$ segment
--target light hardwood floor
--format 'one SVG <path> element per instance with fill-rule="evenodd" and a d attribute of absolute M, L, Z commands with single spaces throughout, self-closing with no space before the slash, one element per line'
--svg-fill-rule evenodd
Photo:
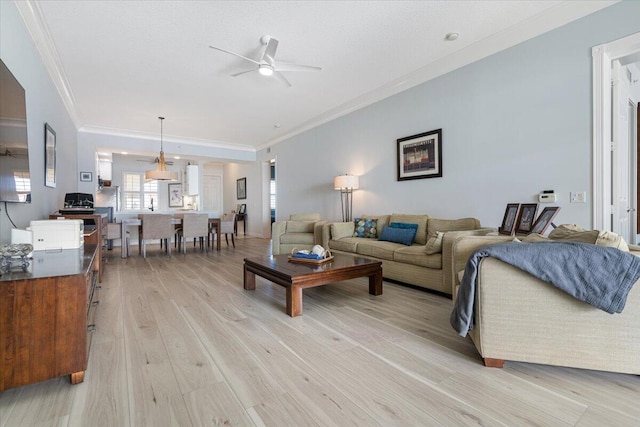
<path fill-rule="evenodd" d="M 383 296 L 369 296 L 366 277 L 303 291 L 304 315 L 292 319 L 284 313 L 284 288 L 258 278 L 256 291 L 242 290 L 242 258 L 268 253 L 269 240 L 239 237 L 235 249 L 224 246 L 220 252 L 201 253 L 190 247 L 187 256 L 175 253 L 170 257 L 160 253 L 158 246 L 149 246 L 147 260 L 137 255 L 121 260 L 119 249 L 108 252 L 88 370 L 83 384 L 72 386 L 66 377 L 0 392 L 0 427 L 29 426 L 203 426 L 213 425 L 274 426 L 387 426 L 474 425 L 495 426 L 640 426 L 640 376 L 508 362 L 503 369 L 485 368 L 469 339 L 459 338 L 447 323 L 452 304 L 448 298 L 385 282 Z"/>

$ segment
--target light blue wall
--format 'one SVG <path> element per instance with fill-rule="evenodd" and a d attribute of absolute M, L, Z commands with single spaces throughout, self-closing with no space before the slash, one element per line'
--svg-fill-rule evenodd
<path fill-rule="evenodd" d="M 65 193 L 76 191 L 78 179 L 76 150 L 77 144 L 77 134 L 74 124 L 68 114 L 28 32 L 12 1 L 0 1 L 0 56 L 25 90 L 26 96 L 27 120 L 32 197 L 32 204 L 6 204 L 9 214 L 18 228 L 26 228 L 31 220 L 46 218 L 63 204 Z M 44 187 L 44 123 L 48 123 L 57 133 L 57 188 Z M 12 226 L 7 217 L 4 204 L 0 216 L 0 243 L 10 242 L 10 230 Z"/>
<path fill-rule="evenodd" d="M 259 153 L 258 159 L 277 158 L 278 220 L 293 212 L 320 212 L 325 219 L 340 219 L 339 195 L 332 188 L 333 176 L 347 172 L 360 175 L 360 189 L 354 193 L 354 214 L 403 212 L 408 213 L 426 213 L 439 218 L 478 217 L 484 225 L 498 226 L 508 202 L 532 203 L 541 190 L 552 189 L 558 193 L 560 210 L 556 223 L 575 223 L 589 228 L 592 222 L 591 205 L 592 181 L 591 128 L 592 92 L 591 47 L 640 31 L 640 1 L 620 3 L 574 22 L 287 140 Z M 396 182 L 396 139 L 439 128 L 443 128 L 443 178 Z M 570 191 L 587 191 L 589 204 L 568 204 Z"/>

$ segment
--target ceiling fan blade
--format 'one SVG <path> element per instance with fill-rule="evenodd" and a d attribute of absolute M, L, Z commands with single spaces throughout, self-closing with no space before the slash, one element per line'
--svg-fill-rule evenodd
<path fill-rule="evenodd" d="M 233 55 L 240 58 L 258 65 L 260 65 L 260 62 L 254 60 L 246 57 L 239 54 L 222 49 L 217 47 L 211 46 L 209 46 L 210 48 L 226 53 Z"/>
<path fill-rule="evenodd" d="M 230 75 L 234 77 L 235 77 L 248 73 L 258 70 L 256 69 L 250 69 L 252 70 L 248 70 L 240 72 L 233 74 Z"/>
<path fill-rule="evenodd" d="M 274 77 L 275 77 L 280 81 L 289 87 L 292 87 L 291 83 L 286 79 L 284 75 L 277 71 L 274 71 Z"/>
<path fill-rule="evenodd" d="M 319 67 L 304 65 L 297 64 L 284 62 L 279 62 L 279 61 L 273 64 L 274 68 L 278 71 L 321 71 L 321 68 Z"/>
<path fill-rule="evenodd" d="M 269 38 L 269 40 L 266 46 L 266 48 L 263 56 L 262 59 L 268 63 L 268 64 L 273 66 L 275 61 L 275 57 L 278 45 L 278 40 L 277 40 L 273 38 Z"/>

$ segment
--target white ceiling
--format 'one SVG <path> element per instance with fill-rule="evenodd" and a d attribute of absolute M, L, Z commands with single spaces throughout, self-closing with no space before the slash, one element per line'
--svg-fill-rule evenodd
<path fill-rule="evenodd" d="M 79 129 L 109 133 L 158 136 L 158 116 L 165 116 L 164 127 L 165 136 L 217 145 L 259 149 L 314 126 L 534 36 L 611 4 L 613 2 L 541 1 L 87 1 L 18 1 L 18 6 Z M 323 67 L 321 72 L 285 72 L 293 87 L 288 88 L 275 79 L 252 73 L 232 78 L 230 74 L 251 68 L 244 60 L 209 48 L 210 44 L 251 57 L 258 56 L 261 35 L 270 35 L 280 41 L 276 59 Z M 448 32 L 460 32 L 460 38 L 453 42 L 443 40 Z"/>

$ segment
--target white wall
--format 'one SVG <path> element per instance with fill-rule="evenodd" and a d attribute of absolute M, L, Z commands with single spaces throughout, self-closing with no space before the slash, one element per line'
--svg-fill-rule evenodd
<path fill-rule="evenodd" d="M 349 173 L 360 175 L 360 189 L 354 192 L 354 216 L 364 213 L 425 213 L 441 218 L 478 217 L 484 225 L 496 227 L 500 224 L 506 204 L 512 202 L 528 203 L 537 202 L 536 194 L 550 188 L 557 192 L 562 209 L 555 222 L 591 226 L 591 189 L 592 100 L 591 47 L 640 31 L 640 2 L 622 2 L 572 23 L 299 135 L 258 153 L 258 159 L 262 161 L 277 155 L 277 218 L 284 219 L 292 212 L 320 212 L 324 218 L 336 220 L 340 218 L 339 194 L 331 188 L 334 175 Z M 396 181 L 396 139 L 440 128 L 443 129 L 443 177 L 400 182 Z M 587 191 L 589 204 L 572 204 L 568 203 L 570 191 Z"/>
<path fill-rule="evenodd" d="M 78 174 L 76 149 L 77 145 L 77 131 L 52 81 L 24 24 L 13 3 L 8 1 L 0 1 L 0 56 L 10 70 L 23 87 L 26 95 L 27 125 L 32 196 L 32 204 L 6 204 L 9 214 L 18 228 L 26 228 L 31 220 L 46 218 L 63 205 L 65 193 L 77 191 Z M 44 187 L 44 126 L 46 122 L 55 130 L 57 137 L 57 188 Z M 10 231 L 13 227 L 8 219 L 3 205 L 0 214 L 0 243 L 8 243 L 10 239 Z"/>

